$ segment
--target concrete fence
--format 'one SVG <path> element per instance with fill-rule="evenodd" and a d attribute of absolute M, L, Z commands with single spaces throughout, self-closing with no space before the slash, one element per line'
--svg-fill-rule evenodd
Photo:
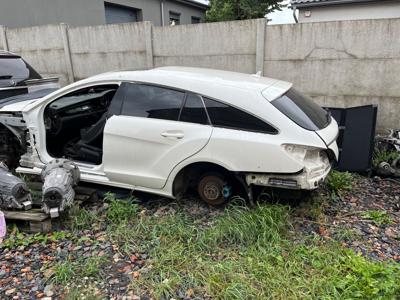
<path fill-rule="evenodd" d="M 266 26 L 264 19 L 243 21 L 199 24 L 170 27 L 156 27 L 148 22 L 84 27 L 69 27 L 65 24 L 16 29 L 9 29 L 0 26 L 0 47 L 20 54 L 41 73 L 47 76 L 59 76 L 63 85 L 98 73 L 115 70 L 136 70 L 171 65 L 205 67 L 249 73 L 261 71 L 267 76 L 293 82 L 301 90 L 312 97 L 323 106 L 347 107 L 374 103 L 379 105 L 378 125 L 380 129 L 400 126 L 398 114 L 400 110 L 400 19 L 367 20 L 294 24 Z"/>

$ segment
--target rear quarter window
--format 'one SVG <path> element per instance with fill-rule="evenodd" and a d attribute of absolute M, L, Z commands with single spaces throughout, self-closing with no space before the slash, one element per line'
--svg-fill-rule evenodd
<path fill-rule="evenodd" d="M 298 125 L 308 130 L 315 131 L 325 128 L 329 124 L 331 119 L 329 113 L 322 108 L 318 105 L 312 100 L 308 97 L 302 94 L 292 87 L 287 93 L 275 100 L 271 101 L 271 104 L 290 119 Z"/>
<path fill-rule="evenodd" d="M 249 131 L 272 134 L 276 134 L 277 130 L 273 127 L 262 120 L 250 114 L 238 109 L 228 105 L 208 98 L 203 98 L 210 119 L 213 126 L 241 130 Z"/>

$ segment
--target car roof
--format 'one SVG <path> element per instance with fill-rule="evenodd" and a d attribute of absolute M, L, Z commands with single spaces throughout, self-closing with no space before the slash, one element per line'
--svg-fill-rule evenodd
<path fill-rule="evenodd" d="M 3 57 L 10 58 L 21 58 L 20 56 L 11 52 L 3 50 L 0 50 L 0 58 L 5 58 Z"/>
<path fill-rule="evenodd" d="M 219 90 L 223 93 L 227 89 L 223 87 L 229 87 L 238 90 L 260 93 L 267 89 L 271 88 L 272 94 L 282 94 L 291 87 L 291 83 L 286 82 L 275 79 L 264 77 L 254 74 L 253 75 L 235 72 L 212 69 L 185 67 L 162 67 L 149 70 L 139 71 L 133 71 L 111 72 L 98 75 L 87 79 L 88 81 L 95 80 L 112 80 L 131 81 L 155 84 L 168 86 L 173 88 L 182 89 L 195 92 L 204 95 L 213 96 L 213 91 Z"/>

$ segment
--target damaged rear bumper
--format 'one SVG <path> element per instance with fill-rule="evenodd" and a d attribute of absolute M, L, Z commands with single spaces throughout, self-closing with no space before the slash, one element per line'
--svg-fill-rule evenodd
<path fill-rule="evenodd" d="M 300 173 L 292 174 L 266 174 L 250 173 L 246 174 L 246 181 L 249 186 L 252 185 L 274 187 L 284 188 L 288 189 L 309 190 L 313 190 L 318 188 L 322 184 L 329 173 L 332 165 L 328 164 L 322 168 L 318 170 L 313 170 L 305 168 Z"/>

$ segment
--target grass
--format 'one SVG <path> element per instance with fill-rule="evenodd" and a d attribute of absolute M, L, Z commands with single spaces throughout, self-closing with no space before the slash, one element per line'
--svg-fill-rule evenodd
<path fill-rule="evenodd" d="M 228 207 L 224 215 L 211 220 L 205 225 L 179 211 L 175 213 L 157 217 L 139 214 L 132 221 L 109 225 L 109 237 L 121 245 L 126 254 L 146 251 L 151 259 L 151 267 L 141 271 L 139 278 L 132 281 L 132 287 L 138 293 L 144 289 L 155 299 L 168 298 L 175 298 L 181 294 L 188 294 L 200 297 L 208 295 L 216 299 L 310 299 L 391 299 L 400 296 L 400 288 L 397 283 L 400 279 L 400 269 L 398 265 L 387 263 L 371 262 L 349 250 L 342 249 L 336 242 L 323 243 L 319 240 L 302 237 L 301 241 L 292 241 L 287 232 L 291 230 L 288 207 L 281 205 L 260 204 L 252 209 L 238 205 Z"/>
<path fill-rule="evenodd" d="M 334 194 L 339 195 L 341 191 L 351 190 L 353 185 L 352 186 L 353 175 L 348 172 L 341 172 L 333 170 L 332 170 L 329 175 L 326 181 L 326 183 L 328 187 Z"/>
<path fill-rule="evenodd" d="M 376 210 L 370 210 L 368 211 L 362 212 L 361 215 L 364 218 L 373 221 L 374 224 L 376 225 L 391 224 L 393 221 L 386 211 Z"/>
<path fill-rule="evenodd" d="M 390 164 L 397 158 L 399 157 L 399 153 L 396 151 L 380 150 L 376 148 L 373 154 L 373 158 L 372 165 L 376 168 L 382 162 L 386 162 Z"/>
<path fill-rule="evenodd" d="M 65 285 L 68 283 L 77 282 L 86 277 L 94 279 L 100 277 L 101 273 L 101 268 L 108 260 L 104 257 L 90 257 L 88 258 L 82 258 L 75 261 L 68 259 L 64 261 L 58 262 L 52 267 L 54 273 L 52 281 L 58 284 Z"/>

